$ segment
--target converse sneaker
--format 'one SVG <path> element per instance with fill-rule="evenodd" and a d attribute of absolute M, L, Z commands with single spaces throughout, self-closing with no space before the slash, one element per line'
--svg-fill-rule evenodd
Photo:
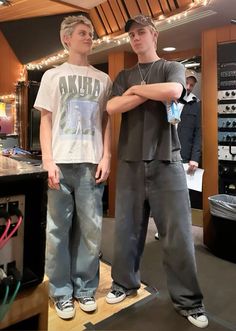
<path fill-rule="evenodd" d="M 91 297 L 82 297 L 78 298 L 78 302 L 81 309 L 86 312 L 91 312 L 96 310 L 97 306 L 97 304 L 94 297 L 93 296 Z"/>
<path fill-rule="evenodd" d="M 194 313 L 196 314 L 192 314 L 188 316 L 187 317 L 188 321 L 197 327 L 202 328 L 204 328 L 208 326 L 208 320 L 207 316 L 203 313 Z"/>
<path fill-rule="evenodd" d="M 74 299 L 70 298 L 66 300 L 60 299 L 54 302 L 55 309 L 58 316 L 63 319 L 70 319 L 74 317 L 75 315 L 75 309 L 74 305 L 73 300 Z"/>
<path fill-rule="evenodd" d="M 159 240 L 159 233 L 157 231 L 155 234 L 155 239 L 158 240 Z"/>
<path fill-rule="evenodd" d="M 106 302 L 110 304 L 113 304 L 118 303 L 122 301 L 128 296 L 133 296 L 137 295 L 137 290 L 131 290 L 123 291 L 115 289 L 111 289 L 111 291 L 107 294 L 106 298 Z"/>
<path fill-rule="evenodd" d="M 123 292 L 118 290 L 112 290 L 107 294 L 106 299 L 106 301 L 107 303 L 112 304 L 118 303 L 122 301 L 126 298 L 126 293 Z"/>

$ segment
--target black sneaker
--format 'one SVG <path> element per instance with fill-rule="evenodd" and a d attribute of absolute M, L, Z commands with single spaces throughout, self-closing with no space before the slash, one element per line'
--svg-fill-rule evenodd
<path fill-rule="evenodd" d="M 97 304 L 95 299 L 92 295 L 92 297 L 82 297 L 78 298 L 78 302 L 81 309 L 86 312 L 91 312 L 96 310 L 97 306 Z"/>
<path fill-rule="evenodd" d="M 113 304 L 118 303 L 122 301 L 128 296 L 133 296 L 137 295 L 137 290 L 131 290 L 123 291 L 114 289 L 110 289 L 112 290 L 107 294 L 106 298 L 106 302 L 110 304 Z"/>
<path fill-rule="evenodd" d="M 156 232 L 154 237 L 155 237 L 156 240 L 159 240 L 159 234 L 160 233 Z"/>
<path fill-rule="evenodd" d="M 60 299 L 54 302 L 55 309 L 58 316 L 63 319 L 70 319 L 74 317 L 75 315 L 75 309 L 74 305 L 73 300 L 74 299 L 70 298 L 66 300 L 62 299 Z"/>
<path fill-rule="evenodd" d="M 126 293 L 123 292 L 118 290 L 112 290 L 107 294 L 106 299 L 106 301 L 107 303 L 112 304 L 118 303 L 122 301 L 126 298 Z"/>
<path fill-rule="evenodd" d="M 203 313 L 194 313 L 196 314 L 192 314 L 188 316 L 187 317 L 188 321 L 197 327 L 202 328 L 204 328 L 208 326 L 208 320 L 207 316 Z"/>

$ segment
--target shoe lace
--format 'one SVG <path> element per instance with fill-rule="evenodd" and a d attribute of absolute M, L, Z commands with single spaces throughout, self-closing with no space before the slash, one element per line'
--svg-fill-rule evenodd
<path fill-rule="evenodd" d="M 63 301 L 60 302 L 61 306 L 63 309 L 68 308 L 72 308 L 73 307 L 73 303 L 71 297 L 70 299 Z"/>
<path fill-rule="evenodd" d="M 119 290 L 115 290 L 115 289 L 111 291 L 112 294 L 116 296 L 121 296 L 119 295 L 125 294 Z"/>
<path fill-rule="evenodd" d="M 83 301 L 86 305 L 87 302 L 94 302 L 95 301 L 94 297 L 83 297 Z"/>

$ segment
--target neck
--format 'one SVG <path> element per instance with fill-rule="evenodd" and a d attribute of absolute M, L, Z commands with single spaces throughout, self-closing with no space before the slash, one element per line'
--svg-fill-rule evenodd
<path fill-rule="evenodd" d="M 87 54 L 79 54 L 73 55 L 69 54 L 68 60 L 67 62 L 74 65 L 83 66 L 88 66 L 89 64 Z"/>
<path fill-rule="evenodd" d="M 160 59 L 156 53 L 152 53 L 154 54 L 137 54 L 138 58 L 138 62 L 141 63 L 147 63 L 154 62 Z"/>

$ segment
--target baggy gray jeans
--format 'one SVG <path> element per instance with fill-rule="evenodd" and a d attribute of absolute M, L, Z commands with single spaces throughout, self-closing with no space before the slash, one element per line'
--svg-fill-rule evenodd
<path fill-rule="evenodd" d="M 116 218 L 114 252 L 112 268 L 113 287 L 122 290 L 138 289 L 140 286 L 140 273 L 139 271 L 140 259 L 144 249 L 150 210 L 157 226 L 163 249 L 163 262 L 166 273 L 168 289 L 175 308 L 181 314 L 185 316 L 197 312 L 204 312 L 204 307 L 202 303 L 203 297 L 197 279 L 197 274 L 191 224 L 191 213 L 188 189 L 182 162 L 166 162 L 153 160 L 149 162 L 133 162 L 119 161 L 117 179 L 116 206 Z"/>

